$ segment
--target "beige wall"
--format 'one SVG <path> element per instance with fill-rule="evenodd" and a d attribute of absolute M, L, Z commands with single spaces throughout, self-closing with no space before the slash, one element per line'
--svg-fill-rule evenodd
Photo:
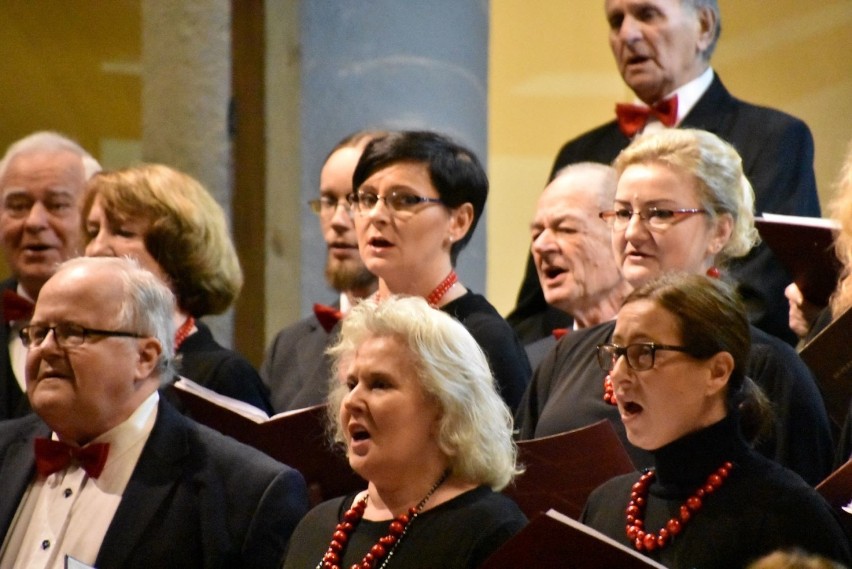
<path fill-rule="evenodd" d="M 555 154 L 562 142 L 610 118 L 614 102 L 630 97 L 615 70 L 607 45 L 602 0 L 491 0 L 491 56 L 490 66 L 489 173 L 493 187 L 489 204 L 488 295 L 500 311 L 506 314 L 513 306 L 528 247 L 528 225 L 538 193 L 544 185 Z M 33 2 L 0 2 L 0 52 L 8 55 L 0 63 L 5 88 L 0 113 L 0 148 L 35 129 L 48 128 L 68 132 L 112 167 L 122 165 L 140 154 L 141 124 L 141 87 L 139 58 L 141 53 L 140 1 L 34 0 Z M 852 38 L 852 0 L 720 0 L 725 30 L 713 64 L 734 93 L 747 100 L 780 108 L 807 120 L 816 140 L 816 170 L 823 203 L 828 198 L 852 129 Z"/>
<path fill-rule="evenodd" d="M 489 170 L 491 193 L 489 198 L 487 295 L 503 315 L 512 309 L 522 275 L 528 248 L 528 226 L 538 194 L 543 187 L 558 148 L 567 140 L 611 118 L 615 102 L 632 96 L 618 77 L 607 43 L 607 28 L 603 15 L 603 0 L 492 0 L 492 16 L 489 106 Z M 712 63 L 731 91 L 741 99 L 781 109 L 807 121 L 815 136 L 817 181 L 823 205 L 833 192 L 832 184 L 841 165 L 847 141 L 852 139 L 852 56 L 852 0 L 720 0 L 724 31 Z"/>

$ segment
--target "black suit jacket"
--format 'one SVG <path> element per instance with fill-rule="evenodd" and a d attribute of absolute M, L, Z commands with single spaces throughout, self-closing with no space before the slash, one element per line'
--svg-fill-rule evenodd
<path fill-rule="evenodd" d="M 98 569 L 129 568 L 219 568 L 244 567 L 276 569 L 281 566 L 290 534 L 309 507 L 304 480 L 299 473 L 259 452 L 185 418 L 162 398 L 156 422 L 105 536 L 95 564 Z M 0 502 L 0 535 L 6 535 L 24 492 L 35 475 L 33 438 L 49 435 L 50 429 L 35 415 L 0 423 L 0 486 L 3 498 Z"/>
<path fill-rule="evenodd" d="M 269 390 L 273 409 L 277 413 L 308 407 L 326 402 L 331 374 L 331 360 L 324 352 L 338 338 L 339 324 L 330 333 L 326 331 L 313 313 L 307 317 L 281 330 L 270 345 L 260 368 L 260 375 Z"/>
<path fill-rule="evenodd" d="M 802 121 L 779 111 L 746 103 L 732 96 L 716 75 L 709 88 L 681 123 L 681 127 L 707 130 L 732 144 L 742 156 L 744 170 L 755 191 L 755 211 L 807 216 L 820 216 L 820 210 L 813 167 L 814 148 L 811 133 Z M 751 320 L 758 327 L 791 343 L 797 340 L 788 325 L 788 305 L 782 291 L 793 279 L 766 246 L 760 244 L 747 257 L 732 262 L 729 268 L 748 306 Z M 566 143 L 557 155 L 551 176 L 564 166 L 583 161 L 611 163 L 630 142 L 614 120 Z M 547 306 L 530 256 L 516 307 L 508 319 L 514 327 L 524 329 L 523 322 L 544 312 Z M 549 330 L 537 330 L 524 338 L 525 343 L 547 334 Z"/>
<path fill-rule="evenodd" d="M 31 412 L 28 400 L 25 393 L 21 390 L 13 371 L 8 348 L 9 342 L 10 327 L 4 320 L 0 325 L 0 420 L 21 417 Z M 6 289 L 16 290 L 18 283 L 13 277 L 0 282 L 0 315 L 2 315 L 2 291 Z"/>

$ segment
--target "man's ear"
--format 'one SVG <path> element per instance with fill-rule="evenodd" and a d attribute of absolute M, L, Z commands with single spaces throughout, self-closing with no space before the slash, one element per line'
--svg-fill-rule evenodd
<path fill-rule="evenodd" d="M 698 41 L 697 45 L 699 52 L 707 58 L 706 52 L 714 40 L 717 26 L 718 25 L 716 15 L 708 6 L 702 6 L 697 11 L 697 23 L 699 27 Z"/>
<path fill-rule="evenodd" d="M 136 381 L 139 382 L 148 379 L 156 371 L 162 352 L 162 347 L 160 343 L 156 338 L 151 337 L 147 337 L 138 340 L 136 371 Z"/>

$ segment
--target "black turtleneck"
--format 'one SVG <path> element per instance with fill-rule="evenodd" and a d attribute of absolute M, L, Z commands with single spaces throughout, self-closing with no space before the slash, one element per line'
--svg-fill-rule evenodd
<path fill-rule="evenodd" d="M 741 436 L 737 417 L 732 415 L 708 427 L 685 436 L 653 452 L 656 476 L 649 489 L 645 519 L 645 529 L 657 533 L 670 517 L 675 517 L 682 503 L 706 482 L 707 477 L 728 460 L 735 466 L 721 487 L 705 499 L 702 507 L 665 548 L 647 555 L 669 567 L 705 569 L 745 567 L 749 562 L 776 549 L 796 546 L 850 565 L 852 558 L 849 541 L 830 506 L 797 475 L 751 450 Z M 594 491 L 587 502 L 582 521 L 626 545 L 631 546 L 625 534 L 625 512 L 632 486 L 639 478 L 638 473 L 614 478 Z"/>
<path fill-rule="evenodd" d="M 747 444 L 740 434 L 738 421 L 736 415 L 729 415 L 722 420 L 704 429 L 687 435 L 651 453 L 654 459 L 656 477 L 651 489 L 654 494 L 673 499 L 684 499 L 706 482 L 707 477 L 727 461 L 734 463 L 736 468 L 749 461 L 751 453 Z"/>

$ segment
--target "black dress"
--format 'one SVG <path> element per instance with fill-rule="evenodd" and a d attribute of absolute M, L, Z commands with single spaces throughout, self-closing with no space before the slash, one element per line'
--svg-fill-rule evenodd
<path fill-rule="evenodd" d="M 408 526 L 406 534 L 394 551 L 387 566 L 409 569 L 460 569 L 477 567 L 492 553 L 526 524 L 526 518 L 515 503 L 507 497 L 481 485 L 421 514 Z M 317 566 L 328 548 L 335 527 L 354 500 L 355 495 L 330 500 L 317 506 L 304 517 L 292 535 L 284 569 L 311 569 Z M 376 522 L 362 519 L 358 523 L 344 552 L 341 567 L 348 567 L 358 562 L 380 538 L 388 533 L 389 521 Z"/>
<path fill-rule="evenodd" d="M 670 568 L 735 569 L 777 549 L 796 547 L 849 565 L 852 561 L 849 542 L 833 510 L 816 491 L 795 474 L 749 449 L 739 433 L 737 416 L 732 415 L 709 427 L 672 442 L 653 453 L 656 464 L 656 477 L 649 488 L 645 519 L 645 530 L 656 533 L 677 513 L 682 503 L 706 482 L 707 477 L 727 460 L 735 465 L 720 488 L 704 499 L 702 507 L 665 548 L 645 554 Z M 625 511 L 633 485 L 640 476 L 636 473 L 616 477 L 597 488 L 589 498 L 580 520 L 625 545 L 632 546 L 626 535 Z"/>
<path fill-rule="evenodd" d="M 200 321 L 196 321 L 197 332 L 187 337 L 177 350 L 179 374 L 218 393 L 249 403 L 271 415 L 273 410 L 269 400 L 269 394 L 258 373 L 250 363 L 238 353 L 224 347 L 217 343 L 208 327 Z M 164 393 L 174 405 L 185 413 L 185 408 L 177 397 L 168 390 Z"/>
<path fill-rule="evenodd" d="M 500 395 L 514 413 L 518 407 L 532 373 L 526 353 L 512 329 L 492 305 L 481 295 L 469 292 L 441 307 L 441 310 L 458 319 L 471 334 L 484 351 L 496 381 Z"/>
<path fill-rule="evenodd" d="M 823 480 L 832 470 L 834 448 L 827 414 L 820 393 L 808 368 L 789 345 L 752 326 L 752 347 L 746 372 L 763 390 L 773 405 L 776 416 L 773 435 L 760 443 L 757 450 L 797 473 L 813 486 Z M 596 361 L 596 345 L 610 341 L 615 324 L 612 320 L 594 327 L 575 331 L 564 337 L 544 359 L 537 369 L 516 415 L 520 440 L 543 437 L 586 426 L 605 418 L 610 420 L 638 468 L 652 465 L 652 457 L 646 452 L 629 444 L 616 407 L 603 402 L 603 382 L 605 375 Z"/>

